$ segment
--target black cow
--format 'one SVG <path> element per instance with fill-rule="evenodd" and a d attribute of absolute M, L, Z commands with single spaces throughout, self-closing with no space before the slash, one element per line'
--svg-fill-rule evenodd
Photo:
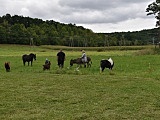
<path fill-rule="evenodd" d="M 114 65 L 114 61 L 110 58 L 108 60 L 102 59 L 100 62 L 100 72 L 103 72 L 105 68 L 107 68 L 111 70 L 112 70 L 112 69 Z"/>
<path fill-rule="evenodd" d="M 9 72 L 10 70 L 10 62 L 5 62 L 4 67 L 5 65 L 6 72 Z"/>

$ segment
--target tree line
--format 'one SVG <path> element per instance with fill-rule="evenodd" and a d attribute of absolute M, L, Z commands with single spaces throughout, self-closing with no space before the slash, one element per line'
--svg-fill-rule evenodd
<path fill-rule="evenodd" d="M 153 40 L 157 41 L 156 33 L 158 33 L 158 29 L 157 28 L 149 30 L 145 30 L 132 32 L 126 32 L 104 33 L 95 33 L 91 30 L 83 27 L 84 26 L 76 26 L 76 24 L 71 24 L 73 23 L 66 24 L 54 21 L 55 20 L 49 20 L 43 21 L 42 19 L 26 17 L 15 15 L 11 16 L 10 14 L 6 14 L 6 15 L 0 17 L 0 44 L 13 44 L 34 45 L 58 45 L 76 47 L 94 47 L 111 46 L 138 45 L 144 45 L 151 44 Z"/>

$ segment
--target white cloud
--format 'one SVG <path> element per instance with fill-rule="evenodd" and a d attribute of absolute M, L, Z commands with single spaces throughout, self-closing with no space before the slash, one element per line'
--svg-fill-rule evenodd
<path fill-rule="evenodd" d="M 155 20 L 154 16 L 148 17 L 150 16 L 146 16 L 147 13 L 145 11 L 147 7 L 148 4 L 153 3 L 149 0 L 112 0 L 114 1 L 106 0 L 0 0 L 0 9 L 1 7 L 0 15 L 2 16 L 8 13 L 12 15 L 20 15 L 27 16 L 35 18 L 39 18 L 45 20 L 50 20 L 52 19 L 59 22 L 68 23 L 74 23 L 78 25 L 82 25 L 87 28 L 88 27 L 94 31 L 97 32 L 106 32 L 123 31 L 127 31 L 140 30 L 148 28 L 154 28 L 155 26 Z M 133 24 L 136 26 L 131 26 Z"/>
<path fill-rule="evenodd" d="M 119 23 L 113 24 L 115 23 L 110 23 L 96 24 L 92 24 L 84 25 L 88 28 L 91 29 L 95 32 L 99 32 L 101 33 L 106 32 L 110 33 L 112 32 L 116 32 L 114 31 L 119 32 L 138 31 L 146 29 L 150 29 L 154 27 L 155 27 L 155 21 L 157 20 L 151 19 L 147 19 L 137 18 L 133 20 L 132 19 L 130 20 L 123 21 Z M 83 26 L 83 24 L 79 24 L 79 26 Z"/>

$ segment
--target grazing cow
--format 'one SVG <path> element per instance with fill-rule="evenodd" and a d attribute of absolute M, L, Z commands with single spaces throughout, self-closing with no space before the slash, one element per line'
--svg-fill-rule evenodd
<path fill-rule="evenodd" d="M 114 61 L 110 58 L 108 60 L 102 59 L 100 62 L 100 72 L 103 72 L 105 68 L 109 68 L 111 71 L 114 65 Z"/>
<path fill-rule="evenodd" d="M 10 62 L 5 62 L 4 67 L 5 65 L 6 72 L 10 72 Z"/>
<path fill-rule="evenodd" d="M 49 62 L 44 65 L 43 66 L 43 70 L 50 70 L 50 67 L 51 63 L 52 62 L 48 61 Z"/>

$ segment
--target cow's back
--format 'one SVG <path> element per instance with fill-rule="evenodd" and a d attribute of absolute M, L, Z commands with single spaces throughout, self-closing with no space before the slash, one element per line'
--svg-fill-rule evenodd
<path fill-rule="evenodd" d="M 107 60 L 101 60 L 100 65 L 103 69 L 105 66 L 107 68 L 111 68 L 111 63 Z"/>

